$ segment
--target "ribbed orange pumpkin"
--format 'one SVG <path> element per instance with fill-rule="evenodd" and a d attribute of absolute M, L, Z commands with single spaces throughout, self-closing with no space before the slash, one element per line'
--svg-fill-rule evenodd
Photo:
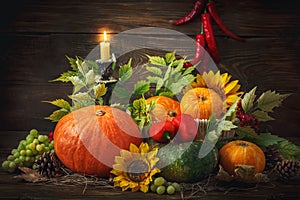
<path fill-rule="evenodd" d="M 147 104 L 150 104 L 151 100 L 155 102 L 155 106 L 153 110 L 151 112 L 152 120 L 157 121 L 172 120 L 172 118 L 179 114 L 181 114 L 180 107 L 180 103 L 177 101 L 171 98 L 164 96 L 155 96 L 148 98 L 146 101 Z"/>
<path fill-rule="evenodd" d="M 137 125 L 131 117 L 125 112 L 115 108 L 107 106 L 92 105 L 77 110 L 63 117 L 57 124 L 54 131 L 54 148 L 57 155 L 61 162 L 72 171 L 83 174 L 94 175 L 101 177 L 108 177 L 114 161 L 114 157 L 120 154 L 120 149 L 128 149 L 131 143 L 132 143 L 138 146 L 141 142 L 141 136 Z"/>
<path fill-rule="evenodd" d="M 224 169 L 226 171 L 230 174 L 232 175 L 234 174 L 235 166 L 239 164 L 244 165 L 254 166 L 255 168 L 255 172 L 258 173 L 264 172 L 263 171 L 265 167 L 266 161 L 264 153 L 260 147 L 259 147 L 255 144 L 248 141 L 240 140 L 236 140 L 230 142 L 226 144 L 220 149 L 219 154 L 219 158 L 220 164 Z"/>
<path fill-rule="evenodd" d="M 209 118 L 214 112 L 219 119 L 224 110 L 224 103 L 221 98 L 214 90 L 206 88 L 198 87 L 200 88 L 195 88 L 191 89 L 184 94 L 180 102 L 181 110 L 182 113 L 188 114 L 195 118 L 204 119 L 209 119 Z"/>

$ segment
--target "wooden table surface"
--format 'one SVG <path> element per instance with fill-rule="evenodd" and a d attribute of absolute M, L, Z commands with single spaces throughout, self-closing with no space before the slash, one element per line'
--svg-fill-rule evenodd
<path fill-rule="evenodd" d="M 0 20 L 0 122 L 0 142 L 1 162 L 5 159 L 7 150 L 15 147 L 20 139 L 26 135 L 30 129 L 36 128 L 44 134 L 54 130 L 55 124 L 44 118 L 54 111 L 55 107 L 41 101 L 63 98 L 72 93 L 73 89 L 70 84 L 48 82 L 70 68 L 66 56 L 74 57 L 79 56 L 84 57 L 99 44 L 103 31 L 107 31 L 112 36 L 134 28 L 145 27 L 159 27 L 178 31 L 194 39 L 200 30 L 200 18 L 196 19 L 186 25 L 176 26 L 171 25 L 171 21 L 185 15 L 192 7 L 195 0 L 91 0 L 87 1 L 75 0 L 64 1 L 58 0 L 10 0 L 3 5 Z M 213 27 L 222 62 L 226 67 L 221 69 L 230 73 L 234 79 L 239 79 L 242 86 L 242 90 L 247 91 L 257 85 L 259 93 L 270 89 L 283 93 L 292 93 L 272 115 L 276 120 L 268 123 L 272 132 L 283 137 L 299 137 L 300 105 L 300 61 L 299 57 L 300 49 L 300 15 L 299 8 L 293 0 L 282 1 L 260 0 L 221 0 L 217 2 L 217 7 L 222 18 L 233 32 L 247 39 L 244 43 L 235 41 L 225 36 L 214 23 Z M 23 183 L 13 179 L 13 175 L 0 171 L 0 199 L 103 199 L 121 199 L 125 198 L 132 199 L 180 199 L 180 196 L 160 196 L 152 194 L 133 193 L 129 192 L 123 193 L 116 189 L 110 189 L 100 190 L 89 186 L 82 196 L 83 186 L 60 186 Z M 276 182 L 273 187 L 260 185 L 257 189 L 248 191 L 233 191 L 225 195 L 224 192 L 210 192 L 206 195 L 197 193 L 197 199 L 300 199 L 300 182 L 285 184 Z M 153 33 L 152 37 L 162 37 Z"/>

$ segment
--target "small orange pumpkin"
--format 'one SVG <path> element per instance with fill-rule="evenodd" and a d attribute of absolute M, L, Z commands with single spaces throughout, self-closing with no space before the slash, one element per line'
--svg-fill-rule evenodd
<path fill-rule="evenodd" d="M 92 105 L 74 111 L 60 119 L 57 124 L 54 131 L 54 148 L 57 155 L 61 162 L 67 167 L 73 171 L 81 174 L 94 175 L 101 177 L 108 177 L 110 173 L 115 157 L 120 154 L 120 149 L 128 149 L 131 143 L 139 146 L 142 140 L 141 139 L 140 132 L 137 125 L 131 117 L 127 113 L 116 108 L 106 106 Z"/>
<path fill-rule="evenodd" d="M 219 95 L 213 90 L 208 88 L 198 87 L 199 88 L 194 88 L 187 91 L 183 96 L 180 102 L 181 110 L 182 113 L 188 114 L 195 118 L 204 119 L 209 119 L 213 112 L 214 113 L 216 114 L 217 118 L 220 118 L 222 113 L 224 112 L 224 103 Z"/>
<path fill-rule="evenodd" d="M 255 144 L 251 142 L 242 140 L 236 140 L 230 142 L 226 144 L 220 149 L 219 154 L 219 158 L 220 164 L 229 174 L 234 175 L 235 165 L 245 165 L 254 166 L 256 171 L 254 172 L 259 173 L 263 172 L 264 168 L 265 168 L 266 160 L 264 153 L 260 147 L 259 147 Z"/>
<path fill-rule="evenodd" d="M 147 104 L 150 104 L 151 101 L 154 101 L 155 105 L 154 109 L 151 112 L 151 116 L 153 121 L 159 121 L 170 120 L 170 121 L 176 116 L 180 114 L 181 114 L 180 107 L 180 103 L 177 101 L 171 98 L 164 96 L 155 96 L 148 98 L 146 101 Z"/>

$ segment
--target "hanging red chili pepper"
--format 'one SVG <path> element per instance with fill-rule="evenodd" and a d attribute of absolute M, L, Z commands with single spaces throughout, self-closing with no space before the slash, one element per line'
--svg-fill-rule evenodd
<path fill-rule="evenodd" d="M 210 54 L 215 62 L 218 63 L 220 62 L 220 58 L 216 43 L 212 27 L 211 21 L 211 17 L 209 13 L 202 13 L 201 16 L 203 27 L 205 37 L 207 44 L 207 49 Z"/>
<path fill-rule="evenodd" d="M 183 17 L 177 20 L 172 22 L 173 25 L 178 25 L 183 24 L 192 20 L 193 19 L 201 12 L 202 8 L 204 8 L 205 0 L 196 0 L 192 9 L 192 10 Z"/>
<path fill-rule="evenodd" d="M 225 34 L 233 39 L 240 41 L 245 41 L 245 39 L 238 36 L 229 30 L 228 28 L 220 17 L 217 11 L 215 2 L 211 1 L 207 3 L 206 6 L 209 13 L 212 17 L 216 23 Z"/>

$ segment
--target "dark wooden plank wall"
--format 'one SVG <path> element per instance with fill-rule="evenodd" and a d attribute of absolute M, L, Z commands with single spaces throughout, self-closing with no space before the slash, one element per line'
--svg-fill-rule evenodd
<path fill-rule="evenodd" d="M 51 0 L 26 0 L 22 1 L 11 0 L 6 5 L 2 5 L 2 9 L 0 23 L 1 64 L 0 91 L 0 113 L 1 120 L 0 135 L 1 139 L 0 147 L 8 147 L 16 144 L 16 140 L 33 127 L 45 133 L 53 130 L 55 123 L 42 119 L 56 108 L 40 101 L 66 97 L 72 92 L 72 88 L 69 84 L 47 82 L 69 68 L 65 55 L 72 57 L 78 55 L 84 57 L 98 44 L 100 35 L 105 30 L 112 34 L 116 34 L 134 28 L 152 26 L 166 28 L 179 31 L 193 38 L 199 32 L 200 22 L 199 18 L 188 24 L 176 27 L 171 25 L 170 21 L 181 17 L 192 8 L 194 0 L 109 0 L 93 0 L 87 1 L 73 0 L 69 1 Z M 299 9 L 295 1 L 247 0 L 218 0 L 217 7 L 222 18 L 232 31 L 248 39 L 244 44 L 228 38 L 214 25 L 215 34 L 221 57 L 221 63 L 227 66 L 226 70 L 241 81 L 242 89 L 248 90 L 257 85 L 260 92 L 270 89 L 283 93 L 293 93 L 274 114 L 276 121 L 270 123 L 273 128 L 273 132 L 282 136 L 297 137 L 300 118 L 300 67 L 299 57 L 300 49 L 299 28 L 300 22 Z"/>

